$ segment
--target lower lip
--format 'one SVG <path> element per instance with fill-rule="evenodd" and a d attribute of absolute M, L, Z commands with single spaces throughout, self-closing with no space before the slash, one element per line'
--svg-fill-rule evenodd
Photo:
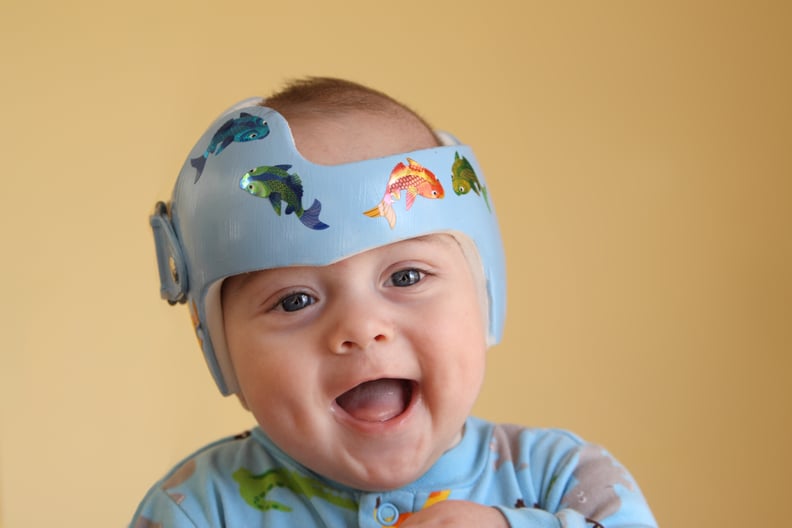
<path fill-rule="evenodd" d="M 419 396 L 417 383 L 412 382 L 412 388 L 410 398 L 403 412 L 385 421 L 368 421 L 358 420 L 348 413 L 333 400 L 331 407 L 331 411 L 336 420 L 340 422 L 344 425 L 362 433 L 374 436 L 385 434 L 391 434 L 400 428 L 410 419 L 419 400 Z"/>

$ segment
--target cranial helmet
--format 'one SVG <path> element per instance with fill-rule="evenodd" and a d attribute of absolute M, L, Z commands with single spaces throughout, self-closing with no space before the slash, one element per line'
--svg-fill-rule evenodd
<path fill-rule="evenodd" d="M 487 319 L 489 345 L 501 339 L 505 310 L 505 268 L 501 238 L 484 179 L 471 148 L 457 143 L 449 134 L 437 133 L 445 145 L 401 154 L 331 166 L 315 164 L 303 158 L 297 150 L 287 121 L 278 112 L 258 104 L 262 99 L 248 99 L 221 114 L 198 141 L 182 167 L 169 205 L 159 202 L 150 218 L 155 240 L 162 297 L 172 304 L 187 302 L 207 364 L 222 394 L 238 393 L 239 388 L 226 346 L 219 290 L 224 278 L 251 271 L 297 265 L 324 266 L 367 250 L 409 238 L 435 233 L 449 233 L 458 240 L 481 287 L 482 313 Z"/>

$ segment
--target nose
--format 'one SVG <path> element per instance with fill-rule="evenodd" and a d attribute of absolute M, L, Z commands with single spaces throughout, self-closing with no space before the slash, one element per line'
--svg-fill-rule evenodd
<path fill-rule="evenodd" d="M 366 350 L 376 344 L 384 344 L 392 340 L 395 334 L 392 313 L 385 302 L 373 300 L 371 296 L 348 296 L 343 299 L 338 299 L 333 308 L 334 316 L 330 319 L 328 329 L 328 344 L 331 351 L 337 354 L 342 354 Z"/>

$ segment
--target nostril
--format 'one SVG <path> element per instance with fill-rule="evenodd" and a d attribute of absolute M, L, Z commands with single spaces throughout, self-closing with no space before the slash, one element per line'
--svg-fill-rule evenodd
<path fill-rule="evenodd" d="M 357 342 L 353 340 L 346 340 L 340 343 L 337 349 L 337 353 L 348 353 L 356 349 L 365 350 L 370 344 L 375 343 L 385 343 L 388 339 L 385 334 L 376 334 L 366 345 L 365 343 L 362 345 Z"/>

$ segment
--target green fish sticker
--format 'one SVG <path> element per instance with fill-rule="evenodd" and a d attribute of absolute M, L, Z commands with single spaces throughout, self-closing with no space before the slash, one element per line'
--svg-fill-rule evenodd
<path fill-rule="evenodd" d="M 241 189 L 256 197 L 268 199 L 275 213 L 280 216 L 282 203 L 286 203 L 285 215 L 294 214 L 304 226 L 314 230 L 322 230 L 330 227 L 320 220 L 321 203 L 316 199 L 308 209 L 304 209 L 302 202 L 303 188 L 301 180 L 297 174 L 289 173 L 290 164 L 272 166 L 260 166 L 244 174 L 239 185 Z"/>
<path fill-rule="evenodd" d="M 487 189 L 481 185 L 470 162 L 463 156 L 456 152 L 454 162 L 452 166 L 452 185 L 454 192 L 458 195 L 468 194 L 472 189 L 477 195 L 482 196 L 490 212 L 491 208 L 488 199 Z"/>

